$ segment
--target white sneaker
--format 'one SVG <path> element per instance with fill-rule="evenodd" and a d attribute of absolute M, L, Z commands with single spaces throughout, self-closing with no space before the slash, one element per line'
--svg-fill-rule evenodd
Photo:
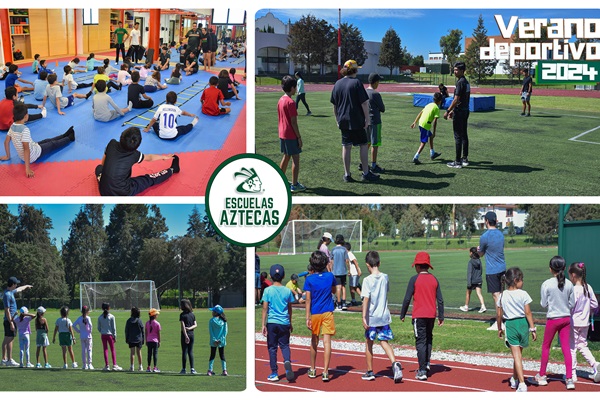
<path fill-rule="evenodd" d="M 468 312 L 469 311 L 469 307 L 466 305 L 462 305 L 464 306 L 460 306 L 459 309 L 464 312 Z"/>
<path fill-rule="evenodd" d="M 509 380 L 510 385 L 511 389 L 517 389 L 518 385 L 519 385 L 517 381 L 515 380 L 513 376 L 511 376 Z"/>
<path fill-rule="evenodd" d="M 496 321 L 488 328 L 486 329 L 489 331 L 496 331 L 498 330 L 498 326 Z M 505 325 L 506 324 L 502 323 L 502 330 L 505 330 Z"/>
<path fill-rule="evenodd" d="M 42 118 L 46 118 L 47 116 L 47 111 L 45 107 L 43 107 L 41 112 Z"/>
<path fill-rule="evenodd" d="M 7 361 L 5 365 L 11 367 L 15 367 L 19 366 L 19 362 L 18 364 L 15 360 L 11 359 Z"/>
<path fill-rule="evenodd" d="M 32 368 L 35 366 L 31 363 L 29 362 L 26 364 L 26 368 Z"/>
<path fill-rule="evenodd" d="M 141 365 L 140 364 L 138 370 L 141 372 L 145 371 L 144 370 L 143 366 Z"/>
<path fill-rule="evenodd" d="M 88 367 L 89 370 L 94 370 L 94 368 L 92 364 L 89 364 Z"/>
<path fill-rule="evenodd" d="M 2 361 L 1 359 L 0 365 L 5 366 L 7 366 L 8 361 L 3 359 Z"/>
<path fill-rule="evenodd" d="M 594 370 L 593 374 L 590 377 L 595 383 L 599 383 L 600 381 L 600 364 L 596 364 L 595 368 L 594 366 Z"/>
<path fill-rule="evenodd" d="M 483 305 L 482 305 L 479 310 L 478 312 L 481 313 L 485 313 L 487 310 L 485 306 Z"/>
<path fill-rule="evenodd" d="M 544 376 L 540 376 L 539 373 L 534 376 L 535 377 L 530 378 L 530 380 L 534 385 L 541 386 L 547 386 L 548 384 L 547 378 L 544 374 Z"/>
<path fill-rule="evenodd" d="M 73 362 L 72 364 L 72 368 L 78 368 L 78 366 L 77 362 Z"/>
<path fill-rule="evenodd" d="M 130 366 L 129 371 L 130 372 L 134 372 L 135 371 L 134 366 Z"/>
<path fill-rule="evenodd" d="M 569 390 L 574 390 L 575 388 L 575 381 L 574 383 L 573 379 L 566 379 L 565 383 L 566 385 L 566 389 Z"/>
<path fill-rule="evenodd" d="M 63 369 L 68 369 L 68 365 L 66 364 L 64 364 L 63 367 Z"/>
<path fill-rule="evenodd" d="M 109 365 L 106 365 L 103 369 L 103 371 L 109 371 L 111 370 Z"/>
<path fill-rule="evenodd" d="M 571 380 L 576 383 L 578 381 L 576 373 L 576 371 L 573 371 Z M 562 376 L 563 380 L 567 381 L 566 374 L 563 374 Z"/>
<path fill-rule="evenodd" d="M 132 102 L 130 100 L 128 103 L 128 107 L 127 107 L 129 110 L 130 111 L 132 110 L 133 106 Z"/>
<path fill-rule="evenodd" d="M 520 392 L 527 392 L 527 384 L 526 386 L 525 382 L 520 382 L 518 385 L 517 390 L 515 391 Z"/>
<path fill-rule="evenodd" d="M 122 371 L 123 369 L 119 366 L 115 364 L 113 367 L 113 371 Z"/>

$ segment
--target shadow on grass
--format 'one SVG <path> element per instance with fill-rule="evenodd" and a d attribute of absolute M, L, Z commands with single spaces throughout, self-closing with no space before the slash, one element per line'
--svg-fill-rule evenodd
<path fill-rule="evenodd" d="M 495 171 L 501 172 L 520 173 L 530 173 L 535 172 L 544 171 L 544 169 L 525 165 L 496 165 L 491 161 L 485 161 L 477 162 L 469 161 L 469 166 L 464 168 L 475 169 Z"/>
<path fill-rule="evenodd" d="M 562 116 L 558 115 L 534 115 L 530 117 L 533 118 L 552 118 L 556 119 L 557 118 L 563 118 Z"/>

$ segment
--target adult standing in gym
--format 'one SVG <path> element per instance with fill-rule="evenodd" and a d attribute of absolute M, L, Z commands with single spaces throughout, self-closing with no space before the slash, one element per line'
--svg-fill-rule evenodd
<path fill-rule="evenodd" d="M 524 77 L 521 92 L 520 94 L 523 105 L 522 113 L 519 115 L 523 116 L 530 117 L 530 109 L 531 111 L 530 99 L 532 92 L 532 84 L 533 82 L 528 69 L 527 68 L 523 70 Z M 527 108 L 527 113 L 525 112 Z"/>
<path fill-rule="evenodd" d="M 196 54 L 198 54 L 197 50 L 200 44 L 201 32 L 196 22 L 194 22 L 191 29 L 187 32 L 185 36 L 187 39 L 187 46 L 185 55 L 184 59 L 187 59 L 189 55 L 192 51 Z"/>
<path fill-rule="evenodd" d="M 3 324 L 4 328 L 4 339 L 2 345 L 2 357 L 1 366 L 19 366 L 19 363 L 12 359 L 13 340 L 17 336 L 17 332 L 15 319 L 18 315 L 17 303 L 15 298 L 15 294 L 32 287 L 31 285 L 17 286 L 20 282 L 16 277 L 10 277 L 8 280 L 7 287 L 3 294 L 4 316 Z"/>
<path fill-rule="evenodd" d="M 480 244 L 478 250 L 479 256 L 485 256 L 485 263 L 486 275 L 487 291 L 492 294 L 494 301 L 496 305 L 502 291 L 502 280 L 506 272 L 506 263 L 504 253 L 504 235 L 497 227 L 497 216 L 495 212 L 490 211 L 485 214 L 484 220 L 487 230 L 480 236 Z"/>
<path fill-rule="evenodd" d="M 458 62 L 454 64 L 454 73 L 457 80 L 455 88 L 453 101 L 444 114 L 444 119 L 453 118 L 453 127 L 455 143 L 455 150 L 456 154 L 455 161 L 448 163 L 447 166 L 453 168 L 461 168 L 469 165 L 468 157 L 469 147 L 467 130 L 469 114 L 470 89 L 470 85 L 465 76 L 466 67 L 464 62 Z"/>
<path fill-rule="evenodd" d="M 129 35 L 129 42 L 132 49 L 132 59 L 136 64 L 142 57 L 138 57 L 140 52 L 140 47 L 141 33 L 139 29 L 140 25 L 138 21 L 134 25 L 134 29 L 132 29 Z"/>
<path fill-rule="evenodd" d="M 116 55 L 115 64 L 119 64 L 119 51 L 121 52 L 123 60 L 125 57 L 125 41 L 129 36 L 127 30 L 123 26 L 123 22 L 118 20 L 118 27 L 113 33 L 113 42 L 115 43 Z"/>

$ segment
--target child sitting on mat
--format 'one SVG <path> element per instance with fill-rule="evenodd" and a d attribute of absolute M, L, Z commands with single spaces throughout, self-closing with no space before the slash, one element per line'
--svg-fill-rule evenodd
<path fill-rule="evenodd" d="M 167 84 L 162 84 L 160 83 L 161 79 L 161 75 L 159 71 L 154 71 L 152 74 L 147 76 L 144 86 L 144 90 L 147 92 L 154 92 L 158 90 L 162 90 L 167 88 Z"/>
<path fill-rule="evenodd" d="M 154 116 L 147 126 L 143 129 L 146 133 L 152 127 L 157 135 L 162 139 L 174 139 L 182 135 L 189 133 L 197 123 L 199 119 L 196 115 L 187 112 L 174 105 L 177 101 L 177 94 L 171 90 L 166 96 L 166 103 L 159 106 Z M 177 117 L 181 115 L 188 116 L 194 118 L 192 122 L 184 126 L 177 126 Z"/>
<path fill-rule="evenodd" d="M 45 107 L 46 100 L 49 99 L 51 103 L 55 106 L 59 115 L 66 115 L 60 108 L 66 109 L 74 104 L 74 99 L 77 98 L 88 99 L 91 92 L 86 95 L 75 93 L 67 97 L 63 97 L 58 83 L 56 74 L 50 74 L 47 79 L 49 84 L 42 102 L 42 107 Z"/>
<path fill-rule="evenodd" d="M 224 107 L 232 104 L 224 101 L 224 97 L 221 91 L 217 88 L 217 84 L 219 79 L 215 76 L 211 76 L 209 80 L 209 87 L 204 90 L 201 97 L 202 109 L 202 113 L 212 116 L 218 116 L 224 114 L 230 113 L 231 109 L 228 107 Z"/>
<path fill-rule="evenodd" d="M 132 109 L 132 102 L 128 102 L 128 107 L 123 108 L 119 108 L 112 98 L 106 93 L 107 84 L 105 80 L 99 80 L 95 86 L 97 93 L 93 98 L 92 106 L 94 119 L 103 122 L 107 122 L 124 115 Z M 109 105 L 113 107 L 114 111 L 110 109 Z"/>

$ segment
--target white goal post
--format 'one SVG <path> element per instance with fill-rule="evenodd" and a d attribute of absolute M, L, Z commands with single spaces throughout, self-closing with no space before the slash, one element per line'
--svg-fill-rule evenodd
<path fill-rule="evenodd" d="M 302 254 L 311 253 L 316 250 L 319 241 L 325 232 L 331 233 L 334 239 L 339 234 L 343 235 L 345 241 L 351 244 L 353 252 L 362 252 L 362 220 L 290 220 L 281 232 L 281 244 L 278 253 L 279 255 Z"/>
<path fill-rule="evenodd" d="M 109 303 L 111 310 L 130 310 L 133 306 L 137 307 L 141 310 L 148 310 L 152 308 L 160 309 L 156 288 L 154 281 L 148 280 L 140 281 L 120 281 L 98 282 L 80 282 L 80 308 L 86 305 L 92 310 L 101 310 L 102 303 Z"/>

